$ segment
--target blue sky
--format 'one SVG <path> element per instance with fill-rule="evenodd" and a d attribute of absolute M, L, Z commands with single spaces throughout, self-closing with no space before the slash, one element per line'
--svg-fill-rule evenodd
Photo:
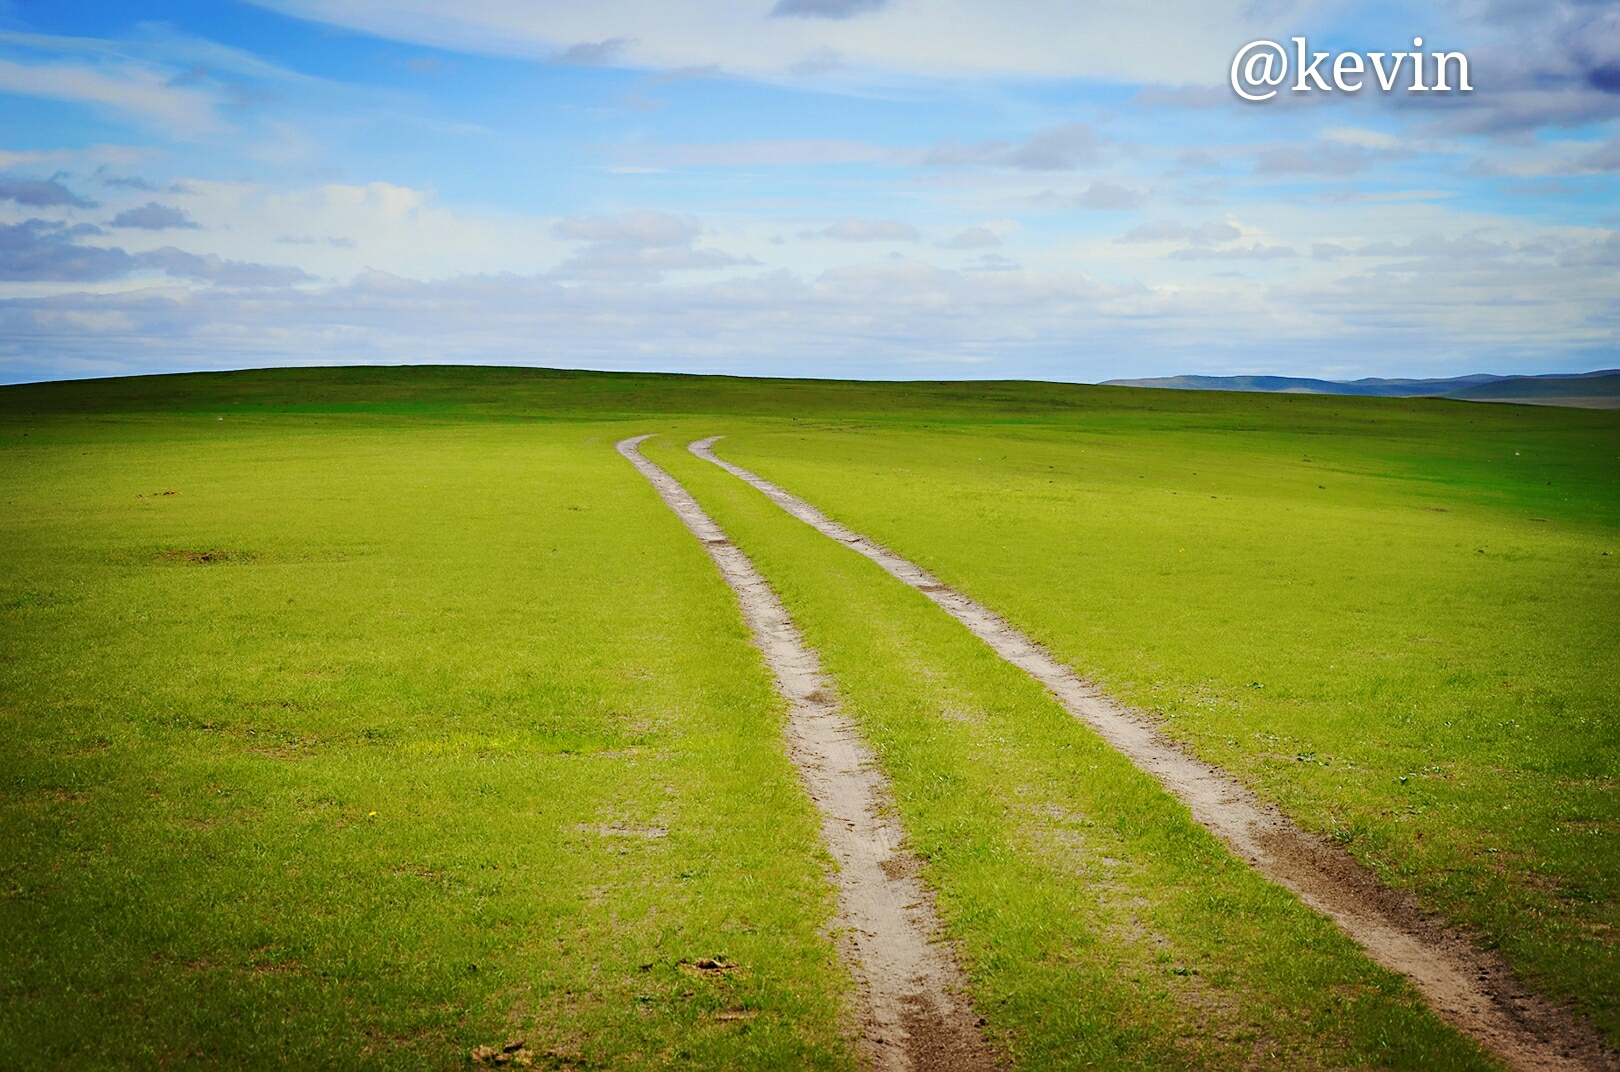
<path fill-rule="evenodd" d="M 459 362 L 821 376 L 1094 379 L 1179 373 L 1265 373 L 1344 377 L 1587 370 L 1620 364 L 1620 4 L 1479 0 L 1409 4 L 1256 0 L 626 0 L 348 0 L 0 2 L 0 381 L 281 364 Z M 1461 50 L 1469 59 L 1472 93 L 1290 91 L 1262 104 L 1240 101 L 1229 83 L 1231 60 L 1247 41 L 1302 36 L 1313 53 Z"/>

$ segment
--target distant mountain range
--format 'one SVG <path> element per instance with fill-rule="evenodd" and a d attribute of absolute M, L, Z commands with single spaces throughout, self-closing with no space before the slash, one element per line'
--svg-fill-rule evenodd
<path fill-rule="evenodd" d="M 1620 368 L 1583 373 L 1530 376 L 1501 376 L 1480 374 L 1444 379 L 1391 379 L 1369 378 L 1347 381 L 1275 376 L 1201 376 L 1193 375 L 1104 381 L 1104 385 L 1170 389 L 1375 396 L 1382 397 L 1441 397 L 1453 399 L 1609 409 L 1620 409 Z"/>

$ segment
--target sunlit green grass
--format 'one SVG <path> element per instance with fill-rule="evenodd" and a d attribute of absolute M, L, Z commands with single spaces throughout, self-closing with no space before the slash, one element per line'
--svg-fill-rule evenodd
<path fill-rule="evenodd" d="M 1308 827 L 1336 838 L 1393 884 L 1416 891 L 1427 905 L 1480 930 L 1536 986 L 1579 1002 L 1612 1037 L 1620 1036 L 1620 958 L 1617 954 L 1620 806 L 1615 784 L 1620 729 L 1620 420 L 1611 414 L 1438 402 L 1134 394 L 1049 420 L 803 423 L 788 431 L 740 426 L 718 451 L 786 486 L 996 608 L 1123 699 L 1163 715 L 1167 731 L 1262 790 Z"/>
<path fill-rule="evenodd" d="M 12 418 L 0 433 L 0 1051 L 4 1067 L 463 1067 L 471 1047 L 525 1038 L 540 1067 L 848 1067 L 839 1019 L 849 984 L 822 929 L 833 910 L 815 818 L 780 744 L 781 707 L 727 592 L 701 549 L 613 449 L 613 428 L 367 418 L 218 417 Z M 720 957 L 735 970 L 704 976 L 681 963 Z"/>
<path fill-rule="evenodd" d="M 685 452 L 685 428 L 648 442 L 642 450 L 679 477 L 767 576 L 836 680 L 843 700 L 893 782 L 899 811 L 967 964 L 986 1029 L 1019 1064 L 1031 1068 L 1319 1067 L 1466 1068 L 1488 1066 L 1474 1046 L 1437 1021 L 1403 980 L 1375 967 L 1335 928 L 1231 855 L 1152 780 L 1073 719 L 1034 682 L 1002 660 L 930 602 L 860 556 L 792 519 L 751 488 Z"/>

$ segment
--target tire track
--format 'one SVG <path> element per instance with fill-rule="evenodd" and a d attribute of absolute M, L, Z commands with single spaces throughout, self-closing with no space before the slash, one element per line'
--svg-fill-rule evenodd
<path fill-rule="evenodd" d="M 690 443 L 689 451 L 755 487 L 791 515 L 867 557 L 897 579 L 923 593 L 1005 659 L 1040 682 L 1070 712 L 1186 804 L 1197 821 L 1268 878 L 1289 889 L 1359 943 L 1376 963 L 1408 977 L 1439 1015 L 1518 1070 L 1620 1069 L 1620 1061 L 1597 1032 L 1562 1006 L 1527 990 L 1498 955 L 1478 950 L 1472 936 L 1422 915 L 1412 897 L 1391 890 L 1340 848 L 1307 833 L 1235 779 L 1184 751 L 1145 719 L 1128 712 L 994 612 L 949 587 L 917 565 L 823 515 L 814 506 L 744 468 L 716 457 L 711 448 L 721 435 Z"/>
<path fill-rule="evenodd" d="M 979 1031 L 963 979 L 949 946 L 933 939 L 940 932 L 932 895 L 916 876 L 916 859 L 903 849 L 904 832 L 894 819 L 888 783 L 865 744 L 839 709 L 836 694 L 784 607 L 749 560 L 675 479 L 638 452 L 645 435 L 621 440 L 617 446 L 704 547 L 739 600 L 746 621 L 789 706 L 786 734 L 790 756 L 808 793 L 821 812 L 823 838 L 838 862 L 839 944 L 860 991 L 858 1051 L 875 1068 L 897 1072 L 965 1072 L 996 1067 Z"/>

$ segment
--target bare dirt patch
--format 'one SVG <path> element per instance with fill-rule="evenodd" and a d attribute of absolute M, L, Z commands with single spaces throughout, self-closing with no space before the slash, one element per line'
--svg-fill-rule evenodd
<path fill-rule="evenodd" d="M 1517 1069 L 1620 1069 L 1620 1059 L 1591 1027 L 1558 1004 L 1528 991 L 1498 955 L 1479 949 L 1477 938 L 1424 915 L 1410 896 L 1390 890 L 1339 847 L 1308 834 L 1234 778 L 1190 754 L 1164 736 L 1146 715 L 1124 709 L 994 612 L 959 593 L 913 563 L 828 518 L 810 504 L 748 470 L 718 458 L 711 450 L 719 435 L 691 443 L 688 450 L 750 484 L 791 515 L 867 557 L 897 579 L 922 592 L 1005 659 L 1041 682 L 1069 712 L 1185 803 L 1197 821 L 1268 878 L 1294 892 L 1305 904 L 1334 921 L 1381 965 L 1408 977 L 1438 1014 Z"/>
<path fill-rule="evenodd" d="M 638 453 L 641 436 L 620 441 L 618 447 L 704 546 L 737 596 L 746 620 L 789 705 L 788 749 L 808 793 L 822 813 L 824 839 L 838 863 L 840 945 L 860 990 L 858 1049 L 875 1069 L 932 1072 L 991 1068 L 995 1066 L 964 990 L 964 978 L 947 943 L 936 941 L 939 930 L 932 894 L 915 876 L 915 859 L 903 849 L 904 832 L 894 818 L 889 787 L 872 754 L 839 709 L 836 692 L 779 600 L 751 563 L 676 480 Z"/>
<path fill-rule="evenodd" d="M 190 550 L 170 549 L 157 552 L 156 556 L 159 561 L 200 565 L 235 562 L 251 562 L 255 556 L 247 552 L 223 549 Z"/>

